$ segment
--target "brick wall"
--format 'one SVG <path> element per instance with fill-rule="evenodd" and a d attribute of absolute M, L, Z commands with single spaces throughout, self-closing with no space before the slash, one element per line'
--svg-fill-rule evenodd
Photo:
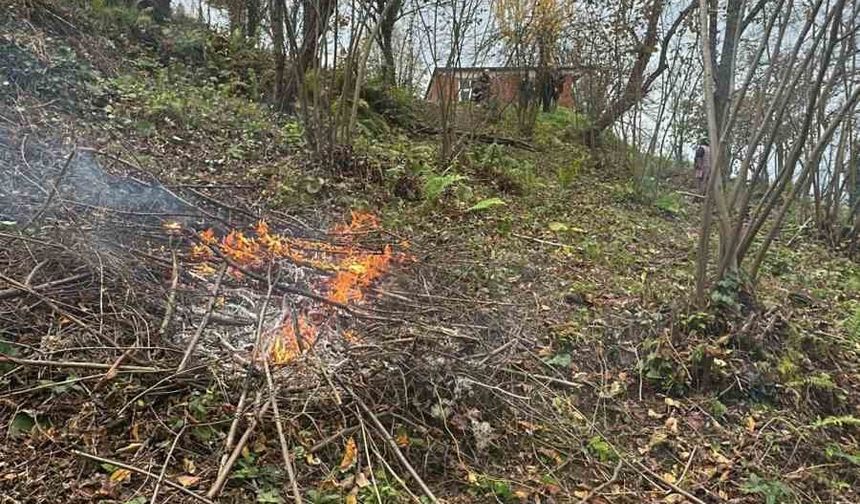
<path fill-rule="evenodd" d="M 440 103 L 444 97 L 460 94 L 460 80 L 468 80 L 473 81 L 480 78 L 481 71 L 473 70 L 469 71 L 438 71 L 434 74 L 425 96 L 426 100 L 432 103 Z M 521 79 L 523 78 L 523 72 L 515 71 L 496 71 L 490 73 L 491 80 L 490 86 L 492 98 L 502 106 L 517 103 Z M 562 89 L 558 105 L 569 108 L 574 108 L 572 92 L 576 77 L 573 73 L 564 73 Z M 529 79 L 535 79 L 535 71 L 531 69 Z"/>

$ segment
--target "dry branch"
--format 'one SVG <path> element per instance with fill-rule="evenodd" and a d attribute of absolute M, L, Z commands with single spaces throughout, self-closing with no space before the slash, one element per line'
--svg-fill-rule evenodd
<path fill-rule="evenodd" d="M 70 451 L 76 455 L 104 464 L 108 464 L 144 475 L 157 481 L 159 480 L 159 476 L 146 470 L 118 461 L 97 456 L 78 450 L 74 449 Z M 194 492 L 186 488 L 179 484 L 164 478 L 163 483 L 199 501 L 209 504 L 215 504 L 213 501 Z"/>
<path fill-rule="evenodd" d="M 190 359 L 209 321 L 210 317 L 218 298 L 218 293 L 227 268 L 227 263 L 223 264 L 219 273 L 206 311 L 193 337 L 189 342 L 184 355 L 176 371 L 177 373 L 181 373 L 187 366 Z"/>
<path fill-rule="evenodd" d="M 170 370 L 151 367 L 137 366 L 118 366 L 114 364 L 97 363 L 77 361 L 59 361 L 18 358 L 3 354 L 0 354 L 0 362 L 9 362 L 21 365 L 35 366 L 56 367 L 96 369 L 103 369 L 111 371 L 118 371 L 140 373 L 154 373 L 167 372 Z"/>

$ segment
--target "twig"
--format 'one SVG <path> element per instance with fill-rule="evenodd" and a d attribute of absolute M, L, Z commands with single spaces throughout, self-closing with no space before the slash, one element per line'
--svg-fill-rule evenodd
<path fill-rule="evenodd" d="M 70 451 L 76 455 L 101 463 L 105 463 L 141 474 L 154 479 L 158 479 L 158 476 L 146 470 L 117 461 L 90 454 L 79 450 L 74 449 Z M 213 501 L 192 491 L 173 481 L 165 479 L 163 483 L 195 499 L 210 504 L 215 504 Z"/>
<path fill-rule="evenodd" d="M 691 452 L 686 464 L 681 474 L 677 479 L 678 483 L 683 481 L 691 465 L 697 451 L 697 447 L 694 446 Z"/>
<path fill-rule="evenodd" d="M 238 425 L 244 409 L 250 382 L 251 370 L 249 368 L 245 378 L 243 386 L 236 408 L 236 412 L 225 441 L 224 453 L 222 455 L 219 465 L 219 475 L 228 458 L 230 450 L 232 449 L 238 427 Z"/>
<path fill-rule="evenodd" d="M 401 463 L 410 475 L 417 483 L 421 488 L 425 495 L 434 503 L 439 502 L 437 498 L 418 474 L 414 468 L 402 452 L 396 442 L 387 431 L 379 420 L 360 397 L 352 389 L 341 382 L 340 385 L 347 390 L 348 390 L 364 412 L 371 420 L 379 435 L 382 436 L 388 445 L 394 452 Z M 341 381 L 335 377 L 336 381 Z"/>
<path fill-rule="evenodd" d="M 696 504 L 706 504 L 706 503 L 692 494 L 676 485 L 665 480 L 639 461 L 631 462 L 623 458 L 621 459 L 631 467 L 638 471 L 642 471 L 646 473 L 656 480 L 660 484 L 664 485 L 673 491 L 685 497 Z"/>
<path fill-rule="evenodd" d="M 219 290 L 227 268 L 227 263 L 223 264 L 219 273 L 205 313 L 193 337 L 189 342 L 184 355 L 176 371 L 177 373 L 181 373 L 187 366 L 190 359 L 209 321 L 212 312 L 217 301 Z"/>
<path fill-rule="evenodd" d="M 48 282 L 34 286 L 30 286 L 26 283 L 21 287 L 16 287 L 0 290 L 0 300 L 14 297 L 25 294 L 32 290 L 35 291 L 44 290 L 69 284 L 89 277 L 92 275 L 88 272 L 86 273 L 82 273 L 65 278 Z"/>
<path fill-rule="evenodd" d="M 706 195 L 689 192 L 687 191 L 677 190 L 676 193 L 682 195 L 698 199 L 704 199 Z"/>
<path fill-rule="evenodd" d="M 584 497 L 579 501 L 579 504 L 585 504 L 594 496 L 617 480 L 620 473 L 621 468 L 623 465 L 623 461 L 620 459 L 614 469 L 612 476 L 608 480 L 594 488 Z"/>
<path fill-rule="evenodd" d="M 171 325 L 176 308 L 176 297 L 178 282 L 180 275 L 180 268 L 178 258 L 175 250 L 172 250 L 172 261 L 173 265 L 170 288 L 167 301 L 164 318 L 160 327 L 160 334 L 163 336 L 168 336 L 168 331 Z"/>
<path fill-rule="evenodd" d="M 59 361 L 35 359 L 29 359 L 13 357 L 5 354 L 0 354 L 0 362 L 10 362 L 21 365 L 40 366 L 48 366 L 74 368 L 101 369 L 107 370 L 142 373 L 154 373 L 165 372 L 169 370 L 159 368 L 139 366 L 116 366 L 116 364 L 97 363 L 81 361 Z"/>
<path fill-rule="evenodd" d="M 302 500 L 296 479 L 295 471 L 290 454 L 278 408 L 277 397 L 270 369 L 268 364 L 268 360 L 264 359 L 263 361 L 270 398 L 270 403 L 272 408 L 281 448 L 281 453 L 283 458 L 293 495 L 294 500 L 296 504 L 302 504 Z"/>
<path fill-rule="evenodd" d="M 512 233 L 512 235 L 518 238 L 526 240 L 532 241 L 543 244 L 548 245 L 560 247 L 572 247 L 572 245 L 542 239 L 516 233 Z"/>
<path fill-rule="evenodd" d="M 23 233 L 47 211 L 56 195 L 58 189 L 70 166 L 72 161 L 76 154 L 77 150 L 76 146 L 73 146 L 72 150 L 65 162 L 56 180 L 53 184 L 45 202 L 37 213 L 26 223 L 21 227 L 20 232 Z"/>
<path fill-rule="evenodd" d="M 187 427 L 187 421 L 176 435 L 163 464 L 154 488 L 152 496 L 150 500 L 150 504 L 154 504 L 156 503 L 159 490 L 171 458 L 178 442 Z"/>
<path fill-rule="evenodd" d="M 207 493 L 207 497 L 211 498 L 216 496 L 221 490 L 226 481 L 232 467 L 235 463 L 258 423 L 263 414 L 267 411 L 270 405 L 269 400 L 260 407 L 260 402 L 261 396 L 258 392 L 255 403 L 259 408 L 250 420 L 248 426 L 224 464 L 219 473 L 216 480 Z"/>

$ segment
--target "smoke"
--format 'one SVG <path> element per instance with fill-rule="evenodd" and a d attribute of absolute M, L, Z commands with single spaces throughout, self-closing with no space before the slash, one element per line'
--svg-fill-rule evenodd
<path fill-rule="evenodd" d="M 43 221 L 76 219 L 93 224 L 120 219 L 150 225 L 159 225 L 165 222 L 178 222 L 184 225 L 203 225 L 203 220 L 198 209 L 183 200 L 155 180 L 144 180 L 146 175 L 123 173 L 111 173 L 103 167 L 93 152 L 79 148 L 72 154 L 72 149 L 57 142 L 43 142 L 25 137 L 19 138 L 7 131 L 0 130 L 0 219 L 8 223 L 25 224 L 36 218 Z"/>

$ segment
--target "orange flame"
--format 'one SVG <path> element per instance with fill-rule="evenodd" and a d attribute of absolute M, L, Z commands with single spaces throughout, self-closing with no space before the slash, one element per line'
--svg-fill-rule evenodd
<path fill-rule="evenodd" d="M 267 223 L 261 219 L 254 228 L 254 237 L 247 236 L 241 231 L 233 230 L 219 240 L 211 228 L 199 233 L 200 242 L 191 248 L 192 259 L 203 262 L 197 269 L 199 273 L 214 271 L 206 262 L 214 258 L 212 247 L 217 247 L 222 254 L 241 267 L 256 269 L 275 259 L 287 259 L 299 265 L 334 273 L 320 282 L 319 288 L 329 301 L 340 304 L 356 304 L 365 301 L 365 290 L 388 271 L 395 256 L 390 245 L 386 245 L 381 252 L 365 249 L 355 244 L 355 236 L 380 229 L 379 219 L 374 215 L 366 212 L 352 212 L 350 222 L 333 226 L 331 234 L 341 237 L 339 244 L 296 238 L 271 232 Z M 298 336 L 290 319 L 274 333 L 268 356 L 274 364 L 290 363 L 315 343 L 322 326 L 327 324 L 332 314 L 329 307 L 316 307 L 330 314 L 320 319 L 315 319 L 298 314 Z"/>
<path fill-rule="evenodd" d="M 285 364 L 294 360 L 302 353 L 315 344 L 318 331 L 316 327 L 307 321 L 303 315 L 299 315 L 295 325 L 292 320 L 288 320 L 281 326 L 279 331 L 275 334 L 269 354 L 273 364 Z M 298 327 L 298 336 L 295 331 L 297 325 Z"/>

